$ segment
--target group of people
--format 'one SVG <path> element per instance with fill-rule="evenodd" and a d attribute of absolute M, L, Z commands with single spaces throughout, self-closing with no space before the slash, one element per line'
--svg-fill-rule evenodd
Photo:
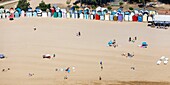
<path fill-rule="evenodd" d="M 111 39 L 108 43 L 108 46 L 111 47 L 113 46 L 114 48 L 118 47 L 118 43 L 117 45 L 115 38 L 113 41 Z"/>
<path fill-rule="evenodd" d="M 127 41 L 132 42 L 134 43 L 137 39 L 137 37 L 131 38 L 133 37 L 129 37 L 129 40 Z"/>
<path fill-rule="evenodd" d="M 101 72 L 103 69 L 103 63 L 104 62 L 100 61 Z M 103 77 L 99 76 L 99 80 L 102 80 L 102 78 Z"/>
<path fill-rule="evenodd" d="M 2 69 L 2 73 L 3 72 L 10 70 L 10 68 L 6 68 L 8 69 Z"/>

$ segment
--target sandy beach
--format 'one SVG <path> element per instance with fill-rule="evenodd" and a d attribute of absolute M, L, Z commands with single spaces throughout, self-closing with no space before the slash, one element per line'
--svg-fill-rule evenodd
<path fill-rule="evenodd" d="M 170 33 L 169 28 L 168 30 L 158 29 L 147 27 L 147 23 L 127 22 L 98 21 L 92 20 L 68 19 L 44 18 L 19 18 L 12 21 L 5 19 L 1 19 L 0 38 L 0 53 L 4 53 L 7 58 L 3 59 L 0 59 L 0 85 L 87 85 L 109 85 L 118 83 L 120 81 L 140 81 L 163 82 L 162 85 L 169 85 L 170 79 L 170 73 L 169 63 L 165 66 L 162 62 L 160 65 L 156 65 L 157 60 L 162 56 L 170 57 L 169 49 L 170 51 L 170 38 L 168 38 Z M 107 45 L 108 41 L 115 39 L 118 44 L 118 48 L 108 47 Z M 74 72 L 72 69 L 70 73 L 64 71 L 57 71 L 55 69 L 66 68 L 69 67 L 75 67 Z M 127 58 L 121 55 L 123 53 L 128 53 L 126 52 L 134 53 L 135 56 L 131 58 Z M 57 55 L 53 58 L 49 59 L 43 59 L 41 55 L 46 54 Z M 135 43 L 128 42 L 128 37 L 135 37 L 136 35 L 138 39 Z M 143 48 L 137 47 L 145 40 L 148 44 L 148 48 Z M 104 69 L 101 71 L 99 62 L 102 60 Z M 80 31 L 81 35 L 80 37 L 76 36 L 76 33 Z M 68 76 L 68 80 L 64 80 L 64 76 Z M 37 29 L 35 32 L 33 29 L 34 25 Z M 103 80 L 99 81 L 99 76 L 101 76 Z M 154 82 L 147 85 L 156 85 Z M 29 76 L 29 73 L 34 74 L 33 76 Z M 135 70 L 132 70 L 131 67 L 135 67 Z M 5 69 L 4 73 L 1 69 Z M 11 70 L 7 70 L 8 67 Z M 160 85 L 159 83 L 156 84 Z"/>

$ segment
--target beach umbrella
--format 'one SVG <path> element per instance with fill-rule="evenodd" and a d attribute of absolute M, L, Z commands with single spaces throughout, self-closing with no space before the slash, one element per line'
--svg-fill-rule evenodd
<path fill-rule="evenodd" d="M 0 54 L 0 59 L 5 58 L 4 54 Z"/>
<path fill-rule="evenodd" d="M 111 39 L 108 43 L 108 45 L 111 45 L 113 43 Z"/>
<path fill-rule="evenodd" d="M 146 41 L 144 41 L 143 43 L 142 41 L 142 46 L 147 46 L 148 45 Z"/>

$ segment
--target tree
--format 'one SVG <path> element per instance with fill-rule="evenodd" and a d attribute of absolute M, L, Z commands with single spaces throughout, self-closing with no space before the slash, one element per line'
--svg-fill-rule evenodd
<path fill-rule="evenodd" d="M 121 7 L 124 3 L 123 2 L 119 2 L 119 4 Z"/>
<path fill-rule="evenodd" d="M 51 5 L 49 4 L 47 4 L 42 0 L 41 3 L 39 3 L 38 9 L 39 7 L 42 11 L 46 11 L 46 10 L 51 8 Z"/>
<path fill-rule="evenodd" d="M 71 0 L 67 0 L 66 3 L 68 5 L 68 7 L 71 2 Z"/>
<path fill-rule="evenodd" d="M 2 8 L 4 8 L 4 6 L 0 6 L 0 10 Z"/>
<path fill-rule="evenodd" d="M 133 8 L 131 7 L 129 7 L 129 10 L 133 10 Z"/>
<path fill-rule="evenodd" d="M 74 6 L 77 11 L 80 7 L 76 5 Z"/>
<path fill-rule="evenodd" d="M 110 10 L 113 8 L 110 6 L 108 6 L 107 9 Z"/>
<path fill-rule="evenodd" d="M 94 5 L 91 6 L 92 9 L 96 9 L 96 6 Z"/>
<path fill-rule="evenodd" d="M 17 3 L 17 8 L 21 8 L 22 10 L 27 11 L 29 6 L 31 5 L 29 4 L 31 3 L 27 2 L 27 0 L 19 0 L 18 5 Z"/>

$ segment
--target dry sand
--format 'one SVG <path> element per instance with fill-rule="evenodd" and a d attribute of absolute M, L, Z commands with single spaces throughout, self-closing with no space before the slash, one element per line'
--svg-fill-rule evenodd
<path fill-rule="evenodd" d="M 156 65 L 157 60 L 162 56 L 170 57 L 170 44 L 170 33 L 169 29 L 167 30 L 162 30 L 154 29 L 147 27 L 147 23 L 125 22 L 99 21 L 74 19 L 67 19 L 45 18 L 19 18 L 12 21 L 5 19 L 0 19 L 0 53 L 4 53 L 7 58 L 3 59 L 0 59 L 0 70 L 10 68 L 10 70 L 4 72 L 0 72 L 0 85 L 87 85 L 85 84 L 94 85 L 108 85 L 120 83 L 119 81 L 128 81 L 126 82 L 122 82 L 122 85 L 126 83 L 132 84 L 136 82 L 128 82 L 131 81 L 153 81 L 153 82 L 145 84 L 155 85 L 155 82 L 170 82 L 170 71 L 169 64 L 164 66 L 162 62 L 161 65 Z M 77 69 L 74 73 L 71 69 L 71 73 L 55 71 L 56 68 L 65 68 L 73 66 Z M 108 47 L 106 46 L 108 41 L 115 39 L 119 44 L 118 48 Z M 127 58 L 121 55 L 122 53 L 126 53 L 128 52 L 134 52 L 136 55 L 132 58 Z M 51 59 L 42 59 L 42 54 L 56 54 L 56 57 Z M 149 47 L 145 49 L 143 48 L 139 48 L 138 45 L 143 41 L 148 41 Z M 134 37 L 137 36 L 138 40 L 134 43 L 128 43 L 128 37 Z M 100 70 L 100 66 L 99 63 L 102 59 L 104 67 L 103 71 Z M 79 30 L 83 35 L 77 38 L 76 34 Z M 28 73 L 34 73 L 34 76 L 29 77 Z M 158 83 L 156 84 L 169 85 L 169 83 Z M 64 80 L 64 75 L 68 75 L 68 79 Z M 102 77 L 102 81 L 97 80 L 100 75 Z M 33 26 L 37 27 L 36 31 L 33 30 Z M 137 69 L 131 70 L 132 65 Z M 137 84 L 141 82 L 137 82 Z"/>

